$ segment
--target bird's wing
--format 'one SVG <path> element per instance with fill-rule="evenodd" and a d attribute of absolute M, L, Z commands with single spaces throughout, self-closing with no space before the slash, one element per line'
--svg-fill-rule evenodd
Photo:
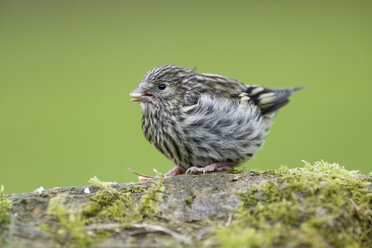
<path fill-rule="evenodd" d="M 234 101 L 239 101 L 239 95 L 248 89 L 246 85 L 236 80 L 218 75 L 210 74 L 197 74 L 188 82 L 189 88 L 184 96 L 183 106 L 191 106 L 196 104 L 200 99 L 202 95 L 208 95 L 212 98 L 217 99 L 228 99 Z"/>
<path fill-rule="evenodd" d="M 247 93 L 248 97 L 258 106 L 263 115 L 271 113 L 286 105 L 289 101 L 289 96 L 304 88 L 282 89 L 270 89 L 255 85 L 247 85 L 241 82 L 231 78 L 212 74 L 197 74 L 192 80 L 192 85 L 190 90 L 185 95 L 183 106 L 189 106 L 194 105 L 199 101 L 202 94 L 207 94 L 215 98 L 227 99 L 239 101 L 239 96 L 243 93 Z"/>

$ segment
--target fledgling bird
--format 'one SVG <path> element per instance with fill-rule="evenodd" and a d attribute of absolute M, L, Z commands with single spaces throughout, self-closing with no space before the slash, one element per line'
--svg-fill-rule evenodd
<path fill-rule="evenodd" d="M 225 170 L 240 165 L 254 155 L 262 146 L 277 110 L 288 103 L 288 96 L 302 88 L 284 89 L 269 89 L 254 85 L 250 86 L 231 78 L 212 74 L 201 74 L 193 70 L 171 65 L 165 65 L 154 68 L 146 73 L 137 89 L 130 93 L 131 101 L 140 102 L 143 111 L 142 128 L 146 139 L 168 158 L 175 163 L 176 167 L 164 175 L 170 176 L 188 173 L 216 171 Z"/>

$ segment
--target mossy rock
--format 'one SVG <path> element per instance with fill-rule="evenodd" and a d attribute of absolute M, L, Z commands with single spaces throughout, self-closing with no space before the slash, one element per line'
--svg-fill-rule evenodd
<path fill-rule="evenodd" d="M 10 247 L 206 247 L 372 247 L 372 177 L 361 175 L 354 171 L 348 171 L 336 164 L 318 162 L 313 165 L 307 164 L 302 168 L 291 169 L 283 168 L 276 171 L 257 172 L 244 170 L 198 175 L 185 175 L 167 178 L 158 178 L 139 183 L 127 184 L 119 184 L 100 182 L 96 177 L 90 180 L 91 185 L 87 187 L 56 188 L 37 193 L 4 196 L 0 190 L 0 244 Z"/>

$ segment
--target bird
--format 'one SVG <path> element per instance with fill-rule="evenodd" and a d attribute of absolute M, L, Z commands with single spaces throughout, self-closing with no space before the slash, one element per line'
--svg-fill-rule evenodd
<path fill-rule="evenodd" d="M 278 89 L 271 89 L 256 85 L 248 85 L 232 78 L 214 74 L 199 73 L 195 70 L 168 64 L 153 68 L 147 72 L 136 89 L 129 94 L 132 102 L 139 102 L 143 113 L 142 118 L 142 128 L 145 138 L 163 154 L 175 164 L 174 168 L 164 175 L 167 176 L 174 176 L 186 173 L 202 173 L 227 170 L 239 166 L 255 155 L 262 146 L 272 124 L 273 120 L 279 109 L 286 105 L 289 101 L 289 96 L 304 88 Z"/>

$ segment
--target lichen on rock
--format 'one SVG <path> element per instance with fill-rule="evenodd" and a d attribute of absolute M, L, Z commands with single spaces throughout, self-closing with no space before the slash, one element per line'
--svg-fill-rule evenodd
<path fill-rule="evenodd" d="M 216 226 L 208 244 L 212 246 L 229 247 L 372 247 L 372 194 L 369 189 L 371 185 L 370 177 L 361 176 L 355 171 L 348 171 L 337 164 L 332 164 L 324 162 L 317 162 L 313 166 L 308 163 L 302 168 L 291 169 L 282 168 L 275 172 L 275 180 L 266 181 L 252 187 L 246 193 L 238 193 L 242 201 L 237 208 L 237 213 L 232 223 L 228 226 Z"/>
<path fill-rule="evenodd" d="M 11 219 L 10 212 L 12 208 L 12 202 L 8 199 L 5 196 L 4 191 L 4 187 L 2 184 L 0 187 L 0 233 L 6 230 L 7 231 L 8 231 Z M 0 246 L 5 243 L 8 242 L 9 242 L 9 237 L 0 236 Z"/>
<path fill-rule="evenodd" d="M 164 191 L 163 180 L 162 178 L 155 184 L 147 189 L 140 186 L 136 186 L 119 191 L 118 191 L 109 184 L 100 182 L 97 178 L 92 178 L 89 182 L 93 185 L 100 188 L 101 190 L 91 197 L 89 202 L 83 207 L 83 214 L 89 218 L 95 217 L 95 222 L 104 222 L 113 221 L 125 224 L 128 224 L 141 221 L 145 217 L 152 218 L 157 211 L 157 203 L 162 201 L 163 198 L 162 191 Z M 134 203 L 132 193 L 141 193 L 141 199 L 138 204 Z"/>
<path fill-rule="evenodd" d="M 44 224 L 41 225 L 41 229 L 46 232 L 53 234 L 56 243 L 62 247 L 91 247 L 94 241 L 94 234 L 86 232 L 85 227 L 89 221 L 84 217 L 80 208 L 74 208 L 65 203 L 65 194 L 61 194 L 49 200 L 49 205 L 47 211 L 48 214 L 56 218 L 57 222 L 54 224 L 49 226 Z"/>
<path fill-rule="evenodd" d="M 51 199 L 48 206 L 47 213 L 57 219 L 56 225 L 49 226 L 45 225 L 41 226 L 42 230 L 53 234 L 57 243 L 62 247 L 91 247 L 93 243 L 110 234 L 106 231 L 97 229 L 93 232 L 86 227 L 91 224 L 116 222 L 123 224 L 120 228 L 129 228 L 132 223 L 140 223 L 145 217 L 152 218 L 157 211 L 157 203 L 162 201 L 162 193 L 164 187 L 161 179 L 151 187 L 147 188 L 141 187 L 135 187 L 129 188 L 119 191 L 114 188 L 110 182 L 103 182 L 95 177 L 88 182 L 100 189 L 96 194 L 90 197 L 88 202 L 77 207 L 73 207 L 65 202 L 66 195 L 61 194 Z M 140 202 L 136 204 L 132 197 L 132 193 L 142 193 Z"/>
<path fill-rule="evenodd" d="M 0 231 L 2 227 L 3 228 L 7 227 L 10 221 L 10 217 L 9 213 L 12 208 L 12 202 L 4 196 L 4 187 L 2 184 L 0 187 Z"/>

